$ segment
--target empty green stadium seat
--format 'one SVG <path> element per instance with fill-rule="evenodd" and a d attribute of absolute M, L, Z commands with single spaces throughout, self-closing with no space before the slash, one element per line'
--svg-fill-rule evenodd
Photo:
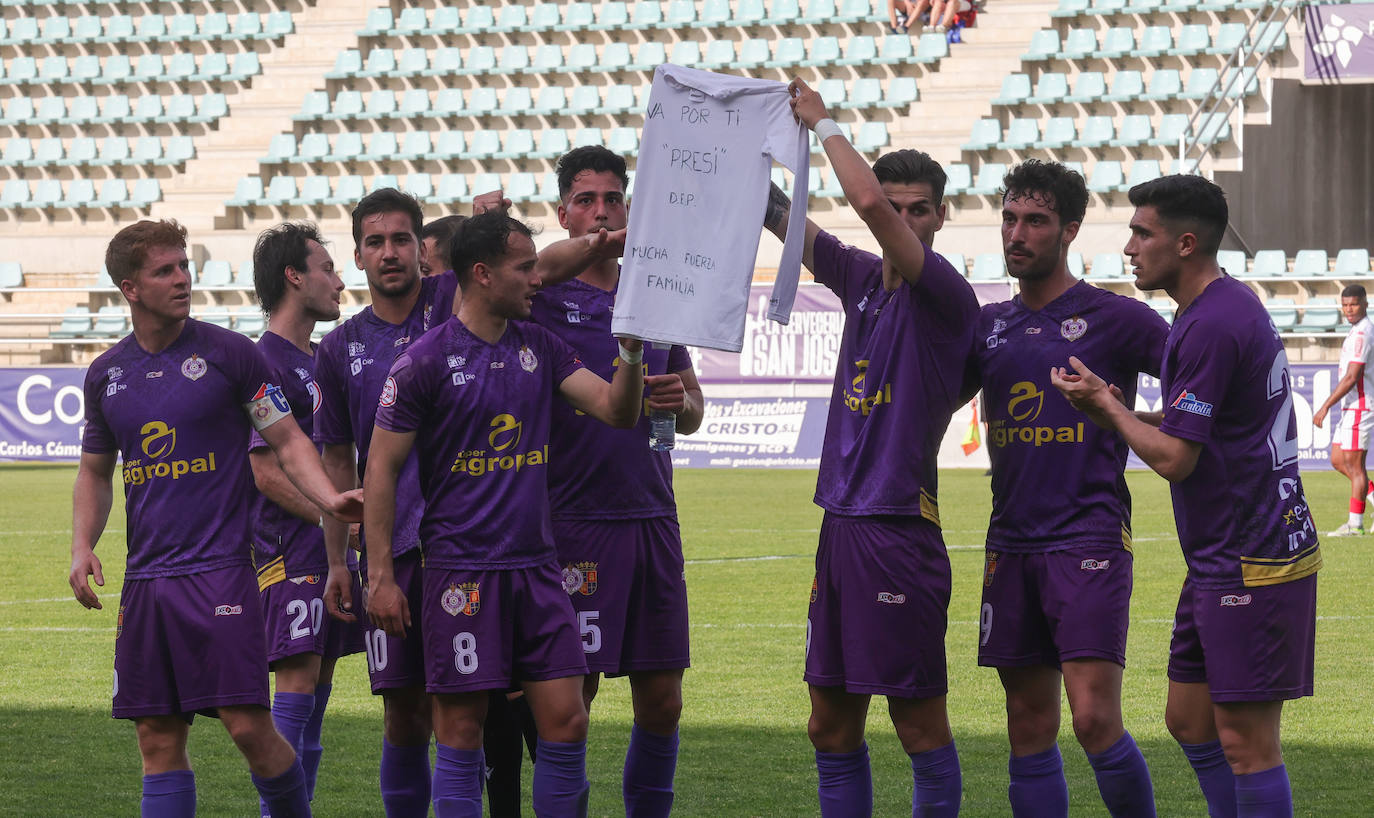
<path fill-rule="evenodd" d="M 256 176 L 249 176 L 241 179 L 237 182 L 234 195 L 225 203 L 230 206 L 250 206 L 258 203 L 263 197 L 263 190 L 261 178 Z M 101 199 L 105 199 L 105 193 L 102 189 Z"/>
<path fill-rule="evenodd" d="M 871 35 L 853 35 L 844 46 L 844 55 L 837 65 L 864 65 L 875 61 L 877 57 L 877 43 Z"/>
<path fill-rule="evenodd" d="M 1000 252 L 990 253 L 981 253 L 975 256 L 973 267 L 969 272 L 969 279 L 977 281 L 985 281 L 1000 280 L 1007 277 L 1004 255 Z"/>
<path fill-rule="evenodd" d="M 100 145 L 98 157 L 93 164 L 102 165 L 111 165 L 125 162 L 130 156 L 130 149 L 128 139 L 123 136 L 111 136 L 105 138 Z"/>
<path fill-rule="evenodd" d="M 376 161 L 385 162 L 391 159 L 398 151 L 398 144 L 396 134 L 388 130 L 375 132 L 371 135 L 368 147 L 365 153 L 357 157 L 360 161 Z"/>
<path fill-rule="evenodd" d="M 1115 126 L 1112 116 L 1095 115 L 1087 118 L 1079 134 L 1079 138 L 1071 142 L 1071 146 L 1093 149 L 1107 147 L 1115 137 Z"/>
<path fill-rule="evenodd" d="M 423 72 L 423 76 L 445 76 L 461 71 L 463 63 L 460 48 L 452 46 L 445 46 L 438 49 L 432 53 L 429 67 Z M 440 93 L 447 91 L 458 91 L 458 88 L 443 88 Z"/>
<path fill-rule="evenodd" d="M 560 111 L 567 106 L 566 95 L 563 86 L 547 86 L 540 88 L 531 112 L 535 114 L 545 114 Z"/>
<path fill-rule="evenodd" d="M 907 76 L 897 76 L 889 80 L 886 96 L 882 101 L 878 103 L 880 107 L 905 107 L 917 101 L 919 96 L 915 77 Z"/>
<path fill-rule="evenodd" d="M 1158 127 L 1155 136 L 1150 140 L 1150 144 L 1172 148 L 1177 148 L 1187 129 L 1189 114 L 1166 114 L 1160 118 Z"/>
<path fill-rule="evenodd" d="M 1101 59 L 1116 59 L 1131 55 L 1136 49 L 1134 29 L 1130 27 L 1111 27 L 1105 33 L 1102 40 L 1101 46 L 1092 52 L 1092 56 Z M 1144 34 L 1148 35 L 1153 27 L 1147 27 Z"/>
<path fill-rule="evenodd" d="M 412 159 L 421 159 L 429 155 L 433 148 L 430 132 L 421 130 L 407 132 L 404 136 L 397 158 Z"/>
<path fill-rule="evenodd" d="M 234 308 L 233 313 L 233 328 L 240 333 L 255 338 L 262 335 L 266 329 L 265 319 L 260 308 L 253 305 L 245 305 Z"/>
<path fill-rule="evenodd" d="M 336 180 L 333 194 L 331 198 L 331 203 L 345 204 L 350 206 L 360 200 L 367 193 L 361 176 L 351 174 L 340 177 Z M 356 270 L 355 265 L 344 265 L 346 270 Z"/>
<path fill-rule="evenodd" d="M 1134 70 L 1119 70 L 1113 77 L 1109 93 L 1102 95 L 1101 100 L 1109 102 L 1131 102 L 1142 98 L 1145 92 L 1143 77 L 1140 71 Z"/>
<path fill-rule="evenodd" d="M 690 26 L 696 19 L 696 6 L 692 0 L 671 0 L 665 16 L 665 23 L 670 27 L 678 28 Z"/>
<path fill-rule="evenodd" d="M 1328 332 L 1336 329 L 1341 325 L 1342 315 L 1339 303 L 1326 299 L 1312 299 L 1303 305 L 1301 317 L 1295 328 L 1299 332 L 1312 332 L 1317 333 Z"/>
<path fill-rule="evenodd" d="M 1153 138 L 1153 123 L 1150 115 L 1140 114 L 1131 114 L 1124 118 L 1116 136 L 1108 143 L 1114 147 L 1133 147 L 1146 144 Z"/>
<path fill-rule="evenodd" d="M 397 112 L 402 118 L 411 119 L 423 117 L 429 112 L 431 102 L 428 91 L 423 88 L 413 88 L 406 90 L 400 101 Z"/>
<path fill-rule="evenodd" d="M 399 188 L 421 200 L 427 199 L 433 195 L 433 189 L 430 174 L 423 172 L 415 172 L 406 175 Z"/>
<path fill-rule="evenodd" d="M 1094 254 L 1088 279 L 1117 279 L 1125 277 L 1126 273 L 1123 257 L 1115 252 Z"/>
<path fill-rule="evenodd" d="M 129 330 L 129 317 L 122 307 L 112 305 L 106 305 L 99 308 L 90 331 L 92 336 L 99 337 L 116 337 L 128 334 Z"/>
<path fill-rule="evenodd" d="M 615 0 L 603 0 L 599 7 L 595 24 L 589 27 L 594 30 L 615 30 L 629 27 L 629 11 L 626 3 Z"/>
<path fill-rule="evenodd" d="M 1370 259 L 1369 250 L 1362 248 L 1345 248 L 1338 252 L 1334 266 L 1333 275 L 1345 278 L 1357 277 L 1361 278 L 1370 276 Z"/>
<path fill-rule="evenodd" d="M 229 286 L 232 282 L 233 271 L 231 266 L 227 261 L 219 260 L 208 260 L 200 267 L 199 284 L 203 286 L 220 287 Z"/>
<path fill-rule="evenodd" d="M 1211 36 L 1209 27 L 1205 24 L 1186 24 L 1180 30 L 1176 44 L 1168 48 L 1165 53 L 1175 56 L 1189 56 L 1206 53 L 1211 45 Z M 1225 36 L 1224 27 L 1220 34 Z M 1241 27 L 1242 34 L 1245 28 Z"/>
<path fill-rule="evenodd" d="M 1282 250 L 1269 249 L 1257 251 L 1254 256 L 1251 274 L 1257 277 L 1279 277 L 1286 276 L 1288 271 L 1286 253 Z"/>
<path fill-rule="evenodd" d="M 1245 23 L 1225 23 L 1220 26 L 1214 44 L 1209 38 L 1205 40 L 1199 39 L 1196 48 L 1192 53 L 1231 54 L 1245 44 L 1247 27 Z"/>
<path fill-rule="evenodd" d="M 368 13 L 364 29 L 358 33 L 363 36 L 381 35 L 389 32 L 393 25 L 393 16 L 391 7 L 373 8 Z"/>
<path fill-rule="evenodd" d="M 1262 25 L 1262 29 L 1255 36 L 1255 48 L 1261 53 L 1267 53 L 1272 50 L 1280 51 L 1287 47 L 1288 37 L 1284 22 L 1275 20 Z"/>
<path fill-rule="evenodd" d="M 1294 258 L 1292 272 L 1294 276 L 1309 277 L 1320 277 L 1328 275 L 1330 270 L 1329 259 L 1325 250 L 1315 249 L 1303 249 L 1298 251 Z"/>
<path fill-rule="evenodd" d="M 1066 263 L 1069 271 L 1072 276 L 1077 279 L 1082 279 L 1086 276 L 1085 263 L 1082 254 L 1076 251 L 1072 251 L 1067 255 Z"/>
<path fill-rule="evenodd" d="M 497 73 L 519 73 L 530 66 L 528 50 L 522 45 L 508 45 L 502 47 L 495 71 Z"/>
<path fill-rule="evenodd" d="M 1026 101 L 1035 104 L 1054 104 L 1062 100 L 1068 93 L 1068 83 L 1066 75 L 1060 72 L 1047 72 L 1042 74 L 1037 81 L 1035 91 Z"/>
<path fill-rule="evenodd" d="M 460 157 L 466 150 L 466 144 L 463 132 L 456 130 L 445 130 L 440 132 L 434 146 L 434 150 L 428 158 L 430 159 L 445 160 Z"/>
<path fill-rule="evenodd" d="M 1073 92 L 1063 99 L 1067 102 L 1091 104 L 1100 101 L 1106 93 L 1106 81 L 1102 72 L 1094 71 L 1083 71 L 1078 74 L 1073 84 Z"/>
<path fill-rule="evenodd" d="M 74 338 L 90 334 L 92 317 L 86 307 L 68 307 L 64 312 L 59 327 L 50 334 L 52 338 Z"/>
<path fill-rule="evenodd" d="M 1297 310 L 1292 298 L 1270 298 L 1265 301 L 1265 307 L 1276 328 L 1281 332 L 1292 331 L 1297 325 Z"/>
<path fill-rule="evenodd" d="M 1007 168 L 1006 164 L 985 162 L 980 166 L 975 183 L 968 188 L 966 192 L 973 195 L 999 195 Z M 1002 255 L 996 254 L 1000 260 Z"/>
<path fill-rule="evenodd" d="M 840 47 L 837 37 L 832 36 L 821 36 L 810 42 L 806 59 L 800 64 L 806 66 L 827 66 L 835 63 L 841 58 Z"/>
<path fill-rule="evenodd" d="M 271 178 L 265 193 L 262 198 L 263 203 L 281 205 L 289 203 L 298 196 L 296 181 L 294 177 L 287 175 L 278 175 Z"/>
<path fill-rule="evenodd" d="M 949 46 L 945 35 L 941 33 L 924 33 L 920 37 L 916 45 L 915 61 L 921 63 L 934 63 L 949 55 Z"/>
<path fill-rule="evenodd" d="M 304 135 L 296 148 L 297 158 L 303 161 L 315 161 L 323 159 L 337 152 L 331 147 L 329 138 L 326 134 L 313 132 Z M 349 131 L 339 135 L 339 141 L 350 135 L 356 137 L 356 133 Z M 286 134 L 287 139 L 291 140 L 291 134 Z M 284 147 L 287 140 L 283 140 Z"/>
<path fill-rule="evenodd" d="M 1091 56 L 1098 49 L 1096 30 L 1087 28 L 1072 28 L 1068 33 L 1057 55 L 1060 59 L 1083 59 Z"/>
<path fill-rule="evenodd" d="M 1070 18 L 1079 16 L 1087 13 L 1090 5 L 1089 0 L 1060 0 L 1057 8 L 1050 12 L 1052 17 L 1061 17 Z"/>
<path fill-rule="evenodd" d="M 992 100 L 993 105 L 1017 105 L 1028 100 L 1031 95 L 1031 82 L 1028 74 L 1020 73 L 1012 73 L 1003 78 L 1000 91 L 997 97 Z"/>
<path fill-rule="evenodd" d="M 458 32 L 462 27 L 459 10 L 456 6 L 447 5 L 434 9 L 427 25 L 419 33 L 433 35 L 446 35 Z"/>
<path fill-rule="evenodd" d="M 33 185 L 29 207 L 44 208 L 55 206 L 63 197 L 63 193 L 61 181 L 56 179 L 38 179 Z"/>
<path fill-rule="evenodd" d="M 566 130 L 559 128 L 553 128 L 541 132 L 538 139 L 537 155 L 543 158 L 554 158 L 560 156 L 571 149 Z"/>
<path fill-rule="evenodd" d="M 603 114 L 620 114 L 634 110 L 637 106 L 634 89 L 625 84 L 615 84 L 606 88 L 599 106 L 595 108 L 594 113 Z"/>
<path fill-rule="evenodd" d="M 1099 160 L 1093 168 L 1088 181 L 1088 187 L 1090 191 L 1102 194 L 1125 191 L 1126 187 L 1121 162 L 1114 160 Z"/>
<path fill-rule="evenodd" d="M 982 151 L 994 148 L 1001 139 L 1002 134 L 1000 122 L 994 118 L 982 118 L 975 122 L 971 132 L 970 140 L 962 146 L 962 150 L 971 151 Z"/>
<path fill-rule="evenodd" d="M 869 153 L 888 146 L 890 142 L 890 138 L 886 123 L 881 121 L 869 121 L 861 124 L 854 142 L 855 148 L 861 152 Z"/>
<path fill-rule="evenodd" d="M 1217 254 L 1218 266 L 1234 277 L 1245 277 L 1247 273 L 1247 262 L 1245 252 L 1237 250 L 1219 250 Z"/>
<path fill-rule="evenodd" d="M 590 43 L 576 43 L 568 51 L 565 58 L 565 62 L 568 68 L 577 71 L 586 71 L 595 70 L 599 63 L 599 59 L 594 45 Z M 627 46 L 623 42 L 614 45 Z"/>
<path fill-rule="evenodd" d="M 998 141 L 996 148 L 1003 150 L 1025 150 L 1034 145 L 1040 138 L 1038 120 L 1031 118 L 1012 118 L 1004 132 L 1002 139 Z"/>
<path fill-rule="evenodd" d="M 1141 159 L 1137 158 L 1133 163 L 1126 183 L 1127 189 L 1160 177 L 1162 173 L 1160 161 L 1152 159 Z"/>
<path fill-rule="evenodd" d="M 778 41 L 773 51 L 773 58 L 767 63 L 765 67 L 783 67 L 799 65 L 806 59 L 806 46 L 804 41 L 797 37 L 785 37 Z M 673 51 L 676 56 L 678 43 L 674 43 Z"/>
<path fill-rule="evenodd" d="M 730 40 L 719 39 L 710 41 L 707 46 L 699 66 L 705 69 L 717 69 L 729 65 L 735 58 L 734 43 Z"/>
<path fill-rule="evenodd" d="M 563 10 L 562 22 L 555 30 L 564 31 L 572 31 L 589 29 L 595 22 L 595 13 L 592 4 L 587 2 L 573 2 L 567 4 Z"/>
<path fill-rule="evenodd" d="M 296 206 L 313 206 L 323 204 L 330 199 L 331 190 L 329 177 L 321 175 L 308 175 L 302 179 L 299 188 L 298 195 L 289 202 Z"/>
<path fill-rule="evenodd" d="M 970 166 L 964 163 L 949 163 L 945 168 L 947 179 L 945 190 L 945 195 L 951 197 L 962 195 L 972 184 L 972 172 Z"/>
<path fill-rule="evenodd" d="M 537 3 L 530 9 L 528 28 L 535 31 L 555 29 L 561 21 L 560 6 L 556 3 Z"/>
<path fill-rule="evenodd" d="M 1138 47 L 1131 52 L 1131 56 L 1150 58 L 1160 57 L 1170 53 L 1175 46 L 1172 27 L 1163 25 L 1148 26 L 1143 30 Z"/>
<path fill-rule="evenodd" d="M 737 59 L 729 66 L 734 69 L 748 69 L 761 66 L 771 58 L 771 49 L 769 40 L 762 38 L 747 38 L 741 44 Z"/>

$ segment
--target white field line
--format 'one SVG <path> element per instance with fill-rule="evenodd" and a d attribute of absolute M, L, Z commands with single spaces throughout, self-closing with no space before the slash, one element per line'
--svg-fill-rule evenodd
<path fill-rule="evenodd" d="M 805 629 L 805 622 L 796 623 L 691 623 L 692 629 L 724 629 L 741 630 L 764 629 Z M 1318 615 L 1316 621 L 1363 621 L 1374 620 L 1374 615 Z M 1173 618 L 1134 619 L 1132 624 L 1173 625 Z M 981 622 L 975 620 L 951 620 L 947 623 L 951 626 L 970 627 L 979 627 Z M 6 630 L 0 627 L 0 631 Z"/>
<path fill-rule="evenodd" d="M 64 597 L 35 599 L 19 600 L 8 600 L 0 601 L 0 605 L 22 605 L 46 603 L 76 602 L 75 596 L 66 596 Z"/>

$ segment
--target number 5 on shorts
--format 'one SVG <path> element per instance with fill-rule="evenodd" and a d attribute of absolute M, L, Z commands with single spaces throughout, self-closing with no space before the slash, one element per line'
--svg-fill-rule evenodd
<path fill-rule="evenodd" d="M 599 611 L 582 611 L 578 613 L 579 626 L 584 647 L 584 653 L 596 653 L 602 648 L 602 637 L 601 630 L 596 622 L 599 617 Z"/>

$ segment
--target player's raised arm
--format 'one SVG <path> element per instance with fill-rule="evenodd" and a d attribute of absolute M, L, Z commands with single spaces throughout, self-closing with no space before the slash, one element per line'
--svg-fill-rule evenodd
<path fill-rule="evenodd" d="M 89 585 L 89 578 L 93 577 L 97 586 L 103 587 L 104 581 L 101 563 L 93 551 L 106 525 L 112 504 L 113 489 L 112 480 L 116 465 L 116 453 L 100 453 L 82 452 L 73 493 L 73 535 L 71 549 L 72 558 L 69 576 L 69 581 L 78 602 L 87 608 L 102 609 L 101 604 L 95 592 Z"/>
<path fill-rule="evenodd" d="M 763 227 L 780 240 L 785 240 L 789 223 L 791 200 L 777 185 L 770 182 L 770 189 Z M 803 250 L 802 263 L 808 270 L 813 272 L 815 238 L 822 230 L 809 217 L 806 221 L 806 230 L 803 242 Z"/>
<path fill-rule="evenodd" d="M 564 379 L 558 386 L 559 393 L 576 408 L 609 425 L 619 428 L 630 428 L 638 422 L 642 401 L 644 382 L 642 369 L 643 343 L 636 339 L 620 339 L 620 355 L 615 365 L 616 371 L 610 384 L 588 369 L 578 369 Z"/>
<path fill-rule="evenodd" d="M 395 580 L 392 555 L 392 536 L 396 511 L 396 487 L 402 467 L 414 444 L 416 432 L 395 432 L 376 426 L 373 431 L 364 481 L 364 491 L 375 492 L 364 508 L 363 530 L 367 548 L 368 614 L 375 624 L 393 638 L 404 638 L 406 630 L 411 624 L 411 615 L 406 597 Z"/>
<path fill-rule="evenodd" d="M 356 490 L 343 493 L 337 491 L 325 473 L 318 453 L 313 444 L 302 432 L 292 416 L 287 412 L 282 418 L 257 431 L 275 452 L 283 472 L 310 502 L 319 507 L 325 513 L 347 523 L 362 520 L 362 493 Z"/>
<path fill-rule="evenodd" d="M 1203 444 L 1173 436 L 1139 418 L 1121 400 L 1118 393 L 1113 395 L 1113 389 L 1075 357 L 1071 356 L 1069 362 L 1077 374 L 1072 374 L 1060 366 L 1051 370 L 1051 382 L 1073 406 L 1088 415 L 1095 423 L 1118 432 L 1137 455 L 1158 474 L 1171 482 L 1182 481 L 1194 472 Z"/>
<path fill-rule="evenodd" d="M 794 78 L 790 85 L 794 97 L 791 104 L 795 116 L 818 136 L 848 201 L 882 247 L 884 256 L 905 280 L 914 284 L 919 280 L 925 261 L 925 248 L 889 201 L 879 181 L 866 161 L 845 138 L 827 112 L 822 97 L 799 78 Z M 813 238 L 808 229 L 808 240 Z"/>
<path fill-rule="evenodd" d="M 592 233 L 557 241 L 540 251 L 535 269 L 545 287 L 570 280 L 602 262 L 619 259 L 624 252 L 627 229 L 609 230 L 604 228 Z"/>

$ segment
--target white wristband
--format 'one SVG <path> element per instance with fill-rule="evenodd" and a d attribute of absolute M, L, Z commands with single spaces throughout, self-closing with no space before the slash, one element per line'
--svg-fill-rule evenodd
<path fill-rule="evenodd" d="M 819 142 L 823 144 L 825 140 L 833 136 L 839 136 L 844 139 L 843 132 L 834 120 L 829 118 L 826 118 L 819 121 L 815 126 L 813 130 L 817 137 Z"/>
<path fill-rule="evenodd" d="M 622 362 L 629 365 L 636 365 L 641 363 L 643 358 L 643 348 L 631 353 L 618 338 L 619 355 Z"/>

